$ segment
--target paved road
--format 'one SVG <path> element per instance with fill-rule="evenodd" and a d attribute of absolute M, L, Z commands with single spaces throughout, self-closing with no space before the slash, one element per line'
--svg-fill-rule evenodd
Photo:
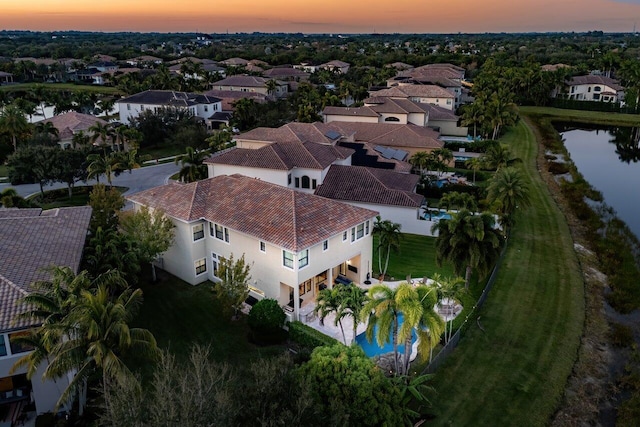
<path fill-rule="evenodd" d="M 130 189 L 124 194 L 130 194 L 147 189 L 165 184 L 170 176 L 179 171 L 180 167 L 172 162 L 158 165 L 135 169 L 131 173 L 125 172 L 119 176 L 112 179 L 113 185 L 127 187 Z M 0 184 L 0 191 L 10 187 L 14 188 L 23 197 L 40 192 L 39 184 L 26 184 L 13 186 L 9 184 Z M 60 188 L 66 188 L 66 184 L 62 183 L 55 183 L 44 188 L 48 190 Z M 94 184 L 96 180 L 89 180 L 86 184 Z M 103 175 L 101 182 L 106 181 Z M 84 183 L 79 183 L 76 185 L 84 185 Z"/>

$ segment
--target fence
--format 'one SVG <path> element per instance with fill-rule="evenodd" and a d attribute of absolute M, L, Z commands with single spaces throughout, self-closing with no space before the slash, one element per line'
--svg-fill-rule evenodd
<path fill-rule="evenodd" d="M 428 366 L 424 369 L 423 373 L 434 373 L 444 362 L 457 346 L 463 332 L 466 328 L 468 323 L 477 313 L 484 303 L 496 279 L 505 254 L 508 243 L 508 237 L 505 244 L 486 284 L 481 295 L 469 314 L 468 314 L 463 323 L 452 336 L 450 340 L 446 344 L 431 361 Z"/>

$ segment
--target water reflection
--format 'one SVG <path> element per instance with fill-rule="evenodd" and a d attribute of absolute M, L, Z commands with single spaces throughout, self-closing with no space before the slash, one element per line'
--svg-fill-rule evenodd
<path fill-rule="evenodd" d="M 621 161 L 628 163 L 637 163 L 640 159 L 640 128 L 636 127 L 616 127 L 611 129 L 611 134 L 613 137 L 609 142 L 616 145 L 616 153 Z"/>

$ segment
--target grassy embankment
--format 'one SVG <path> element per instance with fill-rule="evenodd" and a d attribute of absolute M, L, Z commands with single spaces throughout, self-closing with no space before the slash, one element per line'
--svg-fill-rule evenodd
<path fill-rule="evenodd" d="M 500 272 L 488 300 L 479 314 L 483 331 L 474 322 L 464 336 L 458 348 L 436 374 L 433 385 L 439 393 L 433 400 L 436 425 L 545 425 L 561 401 L 566 382 L 576 359 L 584 320 L 584 288 L 570 233 L 565 220 L 540 177 L 536 165 L 537 143 L 531 131 L 522 121 L 502 139 L 523 162 L 523 175 L 530 188 L 531 206 L 519 213 Z"/>
<path fill-rule="evenodd" d="M 609 125 L 614 126 L 636 126 L 640 124 L 640 115 L 628 114 L 606 113 L 595 111 L 572 110 L 547 107 L 540 107 L 526 106 L 518 108 L 521 113 L 527 115 L 537 115 L 551 118 L 556 121 L 562 121 L 584 123 Z"/>

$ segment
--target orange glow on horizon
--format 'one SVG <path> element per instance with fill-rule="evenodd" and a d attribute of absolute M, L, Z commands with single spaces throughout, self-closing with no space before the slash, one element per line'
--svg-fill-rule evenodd
<path fill-rule="evenodd" d="M 26 2 L 11 0 L 0 0 L 0 29 L 24 29 L 50 31 L 63 30 L 193 32 L 246 32 L 261 31 L 265 32 L 346 33 L 394 32 L 409 33 L 572 31 L 600 30 L 630 32 L 640 16 L 640 2 L 612 0 L 397 0 L 392 2 L 376 0 L 306 0 L 293 2 L 289 0 L 229 0 L 218 2 L 198 2 L 191 0 L 114 0 L 91 2 L 84 0 L 33 0 Z"/>

